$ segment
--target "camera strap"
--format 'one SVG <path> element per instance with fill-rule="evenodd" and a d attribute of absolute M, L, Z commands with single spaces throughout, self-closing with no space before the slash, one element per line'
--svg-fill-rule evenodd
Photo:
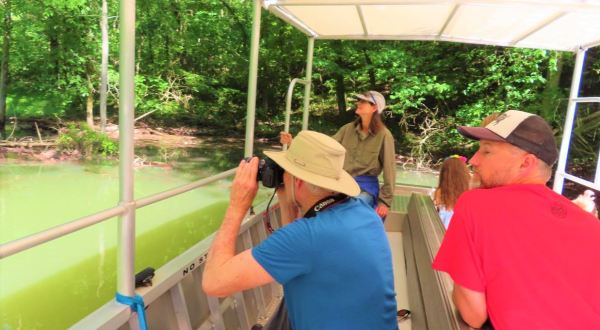
<path fill-rule="evenodd" d="M 348 196 L 344 194 L 335 194 L 337 195 L 328 196 L 320 200 L 316 203 L 304 214 L 304 218 L 311 218 L 316 216 L 318 212 L 322 211 L 339 203 L 347 200 Z"/>

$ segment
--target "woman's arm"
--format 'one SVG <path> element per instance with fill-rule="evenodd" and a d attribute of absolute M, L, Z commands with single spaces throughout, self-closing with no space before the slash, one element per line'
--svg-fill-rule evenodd
<path fill-rule="evenodd" d="M 388 207 L 391 206 L 392 201 L 393 197 L 393 192 L 395 185 L 396 178 L 396 174 L 395 151 L 394 140 L 390 132 L 386 130 L 386 132 L 382 146 L 381 155 L 382 153 L 383 177 L 384 181 L 382 186 L 380 190 L 379 196 L 380 200 L 384 202 Z"/>

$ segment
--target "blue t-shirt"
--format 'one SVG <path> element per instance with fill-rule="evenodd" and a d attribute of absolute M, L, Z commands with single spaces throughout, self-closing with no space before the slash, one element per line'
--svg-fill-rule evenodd
<path fill-rule="evenodd" d="M 397 329 L 396 305 L 390 247 L 381 220 L 374 211 L 362 201 L 352 198 L 320 212 L 313 218 L 301 218 L 276 231 L 266 240 L 252 250 L 253 257 L 277 282 L 283 285 L 289 316 L 294 330 L 311 329 Z"/>

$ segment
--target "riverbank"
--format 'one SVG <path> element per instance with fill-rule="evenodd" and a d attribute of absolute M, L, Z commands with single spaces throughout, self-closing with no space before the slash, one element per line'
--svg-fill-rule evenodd
<path fill-rule="evenodd" d="M 94 154 L 86 153 L 82 144 L 73 143 L 73 146 L 65 146 L 64 140 L 70 141 L 88 133 L 84 131 L 68 132 L 68 128 L 64 124 L 61 128 L 51 127 L 47 124 L 38 126 L 35 121 L 35 130 L 22 128 L 17 136 L 10 135 L 9 139 L 0 141 L 0 161 L 10 159 L 14 161 L 34 161 L 46 163 L 54 163 L 64 161 L 74 161 L 100 159 L 105 160 L 118 159 L 115 152 L 115 156 L 108 154 Z M 134 130 L 134 137 L 137 159 L 138 157 L 145 166 L 151 163 L 145 159 L 149 156 L 144 153 L 145 149 L 154 147 L 160 149 L 165 158 L 173 158 L 173 153 L 168 150 L 204 147 L 208 145 L 243 143 L 243 135 L 212 128 L 172 127 L 151 127 L 144 123 L 139 123 Z M 114 144 L 114 148 L 118 147 L 119 132 L 117 125 L 108 124 L 105 131 L 105 135 L 101 134 L 99 127 L 95 126 L 92 131 L 99 136 L 105 136 Z M 71 136 L 61 140 L 61 135 L 71 134 Z M 269 142 L 269 139 L 261 139 L 262 142 Z M 25 123 L 25 126 L 34 127 Z M 87 139 L 98 139 L 93 137 Z"/>

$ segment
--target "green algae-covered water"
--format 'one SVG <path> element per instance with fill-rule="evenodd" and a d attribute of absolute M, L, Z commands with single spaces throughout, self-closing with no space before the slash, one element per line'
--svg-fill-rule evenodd
<path fill-rule="evenodd" d="M 27 329 L 65 329 L 113 298 L 116 288 L 116 253 L 117 219 L 113 218 L 69 235 L 0 260 L 0 330 Z M 119 198 L 118 167 L 114 164 L 67 164 L 50 165 L 19 163 L 8 160 L 0 164 L 0 243 L 5 243 L 76 219 L 115 206 Z M 212 184 L 137 210 L 135 272 L 148 267 L 158 268 L 216 230 L 219 226 L 228 202 L 230 180 L 222 180 Z M 242 154 L 242 150 L 234 144 L 227 146 L 210 144 L 203 148 L 170 150 L 170 157 L 176 153 L 182 155 L 171 169 L 155 167 L 135 168 L 135 197 L 139 198 L 182 185 L 233 167 Z M 437 186 L 435 174 L 398 170 L 397 184 Z M 150 158 L 166 161 L 164 149 L 144 150 Z M 260 190 L 257 202 L 268 198 L 271 190 Z"/>
<path fill-rule="evenodd" d="M 75 233 L 0 260 L 0 309 L 1 329 L 65 329 L 114 297 L 116 286 L 116 253 L 117 219 L 113 218 Z M 119 194 L 117 166 L 68 164 L 49 165 L 5 163 L 0 165 L 0 243 L 5 243 L 117 205 Z M 227 204 L 230 180 L 222 180 L 212 184 L 137 210 L 135 272 L 150 266 L 156 269 L 217 229 L 220 224 Z M 140 198 L 194 181 L 200 178 L 177 171 L 152 167 L 135 169 L 135 197 Z M 264 191 L 260 197 L 266 198 Z"/>

